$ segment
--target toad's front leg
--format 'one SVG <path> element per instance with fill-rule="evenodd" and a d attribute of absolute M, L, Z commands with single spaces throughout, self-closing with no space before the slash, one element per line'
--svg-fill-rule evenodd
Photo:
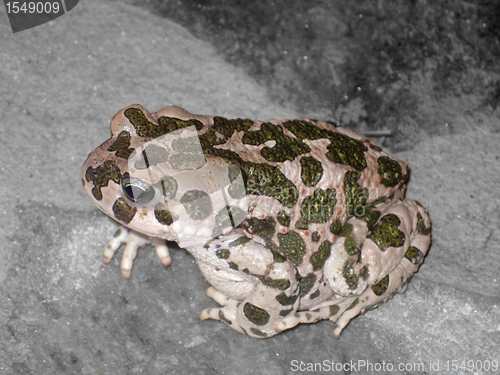
<path fill-rule="evenodd" d="M 231 298 L 211 287 L 206 290 L 206 294 L 220 304 L 221 308 L 208 308 L 203 310 L 199 315 L 199 319 L 203 321 L 209 319 L 218 320 L 222 321 L 235 330 L 254 338 L 259 338 L 272 337 L 284 329 L 278 329 L 283 318 L 296 312 L 299 304 L 298 297 L 298 286 L 295 290 L 285 290 L 278 292 L 274 289 L 259 282 L 254 285 L 254 290 L 242 301 Z M 293 293 L 288 296 L 287 293 Z"/>
<path fill-rule="evenodd" d="M 202 255 L 209 253 L 213 254 L 219 259 L 199 258 L 198 263 L 201 271 L 212 286 L 206 290 L 206 294 L 220 304 L 221 308 L 209 308 L 202 311 L 199 316 L 200 320 L 214 319 L 222 321 L 237 331 L 255 338 L 269 337 L 278 333 L 276 327 L 287 316 L 296 312 L 300 302 L 299 296 L 300 288 L 297 270 L 292 262 L 283 258 L 278 254 L 274 254 L 268 249 L 252 240 L 246 241 L 240 245 L 233 245 L 234 237 L 229 240 L 223 240 L 217 239 L 210 243 Z"/>
<path fill-rule="evenodd" d="M 141 247 L 151 244 L 156 248 L 156 253 L 166 268 L 171 265 L 171 260 L 168 249 L 166 245 L 166 241 L 158 238 L 151 238 L 129 229 L 124 226 L 120 226 L 106 246 L 102 256 L 102 259 L 105 264 L 109 264 L 115 252 L 122 244 L 126 244 L 122 258 L 121 267 L 122 276 L 128 280 L 130 277 L 134 259 L 136 258 L 137 250 Z"/>

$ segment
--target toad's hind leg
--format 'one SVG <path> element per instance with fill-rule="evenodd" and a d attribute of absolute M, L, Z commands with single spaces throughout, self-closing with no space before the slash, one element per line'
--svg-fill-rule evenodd
<path fill-rule="evenodd" d="M 278 331 L 290 328 L 300 323 L 311 323 L 323 319 L 329 319 L 337 324 L 333 332 L 333 338 L 338 338 L 345 327 L 354 317 L 376 307 L 391 298 L 397 293 L 404 293 L 411 278 L 418 269 L 430 245 L 430 219 L 425 209 L 416 202 L 411 200 L 405 200 L 393 205 L 388 205 L 384 214 L 396 215 L 399 221 L 404 224 L 398 228 L 404 230 L 407 236 L 408 243 L 400 247 L 401 254 L 398 258 L 394 251 L 391 258 L 400 260 L 385 274 L 380 266 L 378 269 L 380 277 L 379 281 L 358 291 L 354 286 L 358 286 L 363 280 L 361 276 L 353 284 L 350 293 L 343 283 L 339 282 L 342 272 L 335 272 L 338 259 L 348 259 L 342 257 L 345 247 L 345 237 L 338 240 L 332 249 L 332 253 L 323 271 L 325 277 L 336 294 L 335 298 L 321 303 L 309 310 L 299 311 L 284 318 L 277 327 Z M 376 258 L 382 266 L 389 264 L 389 259 L 384 259 L 390 251 L 382 252 L 372 240 L 368 241 L 366 223 L 354 217 L 347 222 L 351 227 L 350 233 L 363 233 L 365 241 L 362 241 L 361 255 L 365 251 L 364 257 L 356 261 L 361 267 L 366 266 L 369 274 L 374 274 L 374 262 L 363 263 L 369 257 L 365 255 L 375 253 L 380 255 Z M 384 232 L 389 234 L 391 228 L 387 228 Z M 335 252 L 335 248 L 339 248 L 339 252 Z"/>
<path fill-rule="evenodd" d="M 333 338 L 339 338 L 340 334 L 343 329 L 350 321 L 354 317 L 376 307 L 391 298 L 397 293 L 405 293 L 409 282 L 421 263 L 428 250 L 431 241 L 430 230 L 430 219 L 425 209 L 418 202 L 411 200 L 405 200 L 404 204 L 408 210 L 399 210 L 398 215 L 400 220 L 410 223 L 409 246 L 400 261 L 392 271 L 375 284 L 367 288 L 361 295 L 348 298 L 340 304 L 330 306 L 333 314 L 328 318 L 337 324 L 333 332 Z M 349 305 L 345 305 L 348 300 Z"/>

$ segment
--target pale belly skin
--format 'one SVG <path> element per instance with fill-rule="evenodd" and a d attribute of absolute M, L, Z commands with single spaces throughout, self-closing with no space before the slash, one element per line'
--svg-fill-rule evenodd
<path fill-rule="evenodd" d="M 200 320 L 212 319 L 222 321 L 238 332 L 257 338 L 269 337 L 300 324 L 328 319 L 335 323 L 333 335 L 336 339 L 352 318 L 388 300 L 397 292 L 404 293 L 411 278 L 423 261 L 431 242 L 431 223 L 426 210 L 418 202 L 404 198 L 408 171 L 407 165 L 384 152 L 370 140 L 349 129 L 338 127 L 329 122 L 304 119 L 259 121 L 195 115 L 179 107 L 166 107 L 152 114 L 139 105 L 132 105 L 118 112 L 111 121 L 111 138 L 90 153 L 82 169 L 82 182 L 87 193 L 98 208 L 123 225 L 106 247 L 102 259 L 108 264 L 121 243 L 126 243 L 121 266 L 123 276 L 128 280 L 139 247 L 152 243 L 165 267 L 172 263 L 165 241 L 175 241 L 194 256 L 201 271 L 211 286 L 205 292 L 222 307 L 205 309 L 199 315 Z"/>

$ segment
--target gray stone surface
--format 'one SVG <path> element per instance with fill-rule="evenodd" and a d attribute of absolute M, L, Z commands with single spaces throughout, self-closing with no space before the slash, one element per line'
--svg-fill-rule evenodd
<path fill-rule="evenodd" d="M 4 13 L 0 13 L 0 177 L 0 302 L 0 374 L 237 374 L 341 373 L 368 374 L 492 374 L 496 372 L 452 370 L 451 365 L 472 359 L 477 365 L 500 359 L 500 168 L 499 135 L 490 129 L 500 129 L 499 112 L 462 115 L 460 104 L 452 103 L 446 108 L 431 107 L 433 112 L 471 123 L 468 133 L 419 139 L 412 150 L 394 155 L 409 163 L 412 175 L 407 194 L 428 208 L 433 224 L 433 245 L 424 263 L 405 293 L 349 323 L 338 341 L 332 338 L 333 322 L 324 322 L 300 327 L 266 340 L 255 340 L 239 334 L 218 321 L 198 322 L 197 315 L 203 308 L 216 305 L 203 294 L 207 285 L 190 255 L 181 249 L 172 251 L 173 265 L 165 269 L 150 246 L 140 251 L 129 282 L 120 277 L 119 255 L 107 266 L 101 263 L 102 248 L 118 226 L 93 206 L 81 187 L 80 170 L 87 153 L 109 137 L 109 121 L 117 110 L 136 102 L 153 111 L 174 103 L 194 113 L 257 118 L 289 118 L 298 115 L 293 110 L 277 106 L 268 100 L 265 90 L 248 77 L 219 58 L 212 47 L 199 41 L 179 26 L 138 9 L 120 4 L 87 0 L 56 21 L 13 35 Z M 322 366 L 314 371 L 295 371 L 298 364 Z M 342 371 L 327 371 L 332 361 L 344 367 Z M 374 366 L 374 371 L 361 366 L 364 362 Z"/>

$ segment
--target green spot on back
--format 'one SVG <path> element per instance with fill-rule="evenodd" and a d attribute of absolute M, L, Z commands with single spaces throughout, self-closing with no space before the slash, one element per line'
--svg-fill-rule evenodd
<path fill-rule="evenodd" d="M 187 212 L 189 216 L 193 219 L 197 220 L 201 220 L 207 218 L 212 212 L 212 204 L 210 198 L 208 194 L 202 191 L 196 190 L 190 190 L 184 194 L 180 200 Z"/>
<path fill-rule="evenodd" d="M 272 252 L 274 262 L 283 263 L 286 259 L 284 256 L 280 254 L 280 248 L 276 245 L 272 239 L 275 233 L 275 228 L 276 224 L 275 220 L 271 217 L 267 217 L 264 219 L 250 218 L 247 222 L 251 234 L 256 235 L 264 239 L 266 243 L 266 247 Z"/>
<path fill-rule="evenodd" d="M 234 198 L 240 198 L 248 194 L 269 196 L 277 200 L 286 207 L 292 207 L 296 204 L 298 197 L 297 187 L 276 167 L 268 164 L 244 161 L 236 152 L 226 149 L 213 147 L 226 143 L 235 131 L 247 131 L 253 124 L 252 120 L 242 119 L 227 119 L 220 117 L 214 117 L 214 125 L 206 130 L 208 131 L 198 137 L 204 154 L 219 157 L 223 159 L 232 166 L 229 171 L 229 178 L 232 183 L 229 189 L 229 194 Z M 240 186 L 243 179 L 244 186 Z M 271 157 L 278 157 L 277 154 Z"/>
<path fill-rule="evenodd" d="M 290 216 L 287 215 L 285 211 L 281 211 L 277 214 L 276 218 L 279 223 L 283 226 L 288 227 L 290 224 Z"/>
<path fill-rule="evenodd" d="M 178 153 L 180 154 L 175 154 L 171 156 L 170 161 L 173 169 L 182 171 L 183 170 L 194 170 L 203 167 L 206 163 L 204 156 L 202 154 L 198 154 Z"/>
<path fill-rule="evenodd" d="M 155 138 L 168 133 L 191 126 L 195 126 L 197 130 L 201 130 L 204 126 L 200 121 L 193 119 L 185 121 L 176 118 L 166 117 L 160 117 L 158 120 L 158 125 L 156 125 L 148 121 L 148 120 L 142 111 L 136 108 L 129 108 L 123 113 L 134 127 L 138 135 L 142 137 Z"/>
<path fill-rule="evenodd" d="M 188 127 L 195 126 L 196 130 L 200 130 L 205 126 L 201 122 L 195 119 L 185 120 L 181 120 L 176 118 L 168 117 L 161 117 L 158 119 L 158 123 L 161 130 L 159 135 L 162 135 Z"/>
<path fill-rule="evenodd" d="M 150 144 L 143 150 L 142 155 L 142 159 L 135 161 L 134 167 L 139 170 L 149 168 L 150 166 L 154 166 L 158 164 L 166 162 L 168 159 L 168 152 L 162 147 L 152 144 Z"/>
<path fill-rule="evenodd" d="M 123 130 L 117 137 L 115 141 L 107 150 L 112 152 L 115 151 L 116 156 L 127 160 L 132 153 L 134 152 L 134 148 L 129 148 L 130 144 L 130 139 L 131 137 L 129 133 Z"/>
<path fill-rule="evenodd" d="M 248 119 L 227 119 L 216 115 L 213 119 L 213 126 L 208 128 L 204 134 L 199 135 L 199 139 L 203 153 L 224 158 L 228 162 L 232 160 L 241 160 L 238 154 L 229 150 L 214 148 L 214 146 L 226 143 L 232 136 L 235 131 L 239 132 L 248 130 L 253 125 L 253 121 Z"/>
<path fill-rule="evenodd" d="M 322 189 L 316 189 L 313 193 L 313 195 L 305 197 L 301 206 L 301 219 L 296 223 L 296 227 L 300 229 L 307 229 L 309 223 L 325 223 L 332 217 L 336 201 L 336 191 L 333 187 L 325 191 Z"/>
<path fill-rule="evenodd" d="M 297 187 L 288 179 L 283 174 L 279 169 L 271 165 L 248 162 L 235 163 L 241 167 L 243 179 L 245 180 L 246 190 L 247 194 L 261 195 L 265 195 L 276 199 L 286 207 L 293 207 L 297 201 L 298 197 Z"/>
<path fill-rule="evenodd" d="M 164 197 L 168 199 L 173 199 L 175 196 L 177 192 L 178 186 L 177 182 L 174 178 L 170 176 L 165 176 L 167 177 L 163 177 L 160 181 L 161 186 Z"/>
<path fill-rule="evenodd" d="M 354 215 L 357 216 L 363 216 L 366 214 L 364 206 L 366 202 L 368 196 L 368 192 L 366 188 L 360 186 L 357 182 L 360 176 L 358 172 L 348 171 L 344 177 L 344 192 L 346 199 L 347 214 L 349 218 Z"/>
<path fill-rule="evenodd" d="M 361 141 L 349 137 L 345 135 L 328 130 L 319 128 L 310 122 L 302 120 L 291 120 L 283 123 L 284 126 L 295 134 L 300 140 L 305 139 L 314 140 L 324 138 L 330 140 L 330 145 L 327 146 L 328 152 L 326 155 L 329 160 L 339 164 L 348 165 L 361 172 L 367 166 L 364 154 L 368 149 Z"/>
<path fill-rule="evenodd" d="M 405 234 L 401 231 L 398 228 L 400 224 L 400 220 L 395 214 L 389 214 L 382 217 L 377 224 L 373 227 L 372 232 L 369 234 L 368 238 L 372 239 L 383 252 L 390 246 L 397 247 L 402 246 L 405 241 Z"/>
<path fill-rule="evenodd" d="M 340 232 L 342 228 L 342 223 L 341 221 L 337 219 L 338 220 L 334 220 L 330 226 L 330 230 L 333 234 L 338 235 Z"/>
<path fill-rule="evenodd" d="M 232 164 L 228 164 L 228 176 L 230 183 L 228 190 L 229 195 L 233 198 L 238 199 L 242 198 L 246 196 L 246 192 L 245 185 L 243 178 L 242 172 L 239 166 Z"/>
<path fill-rule="evenodd" d="M 301 263 L 306 251 L 306 246 L 304 241 L 301 236 L 297 233 L 293 231 L 290 231 L 284 234 L 278 232 L 278 238 L 280 245 L 280 251 L 284 254 L 286 258 L 290 260 L 296 265 Z"/>
<path fill-rule="evenodd" d="M 277 143 L 272 147 L 265 147 L 261 149 L 261 155 L 267 160 L 273 162 L 283 162 L 287 160 L 293 161 L 297 156 L 311 151 L 308 145 L 297 139 L 289 137 L 283 134 L 283 129 L 279 126 L 268 123 L 262 123 L 260 130 L 254 131 L 249 131 L 242 137 L 242 143 L 257 146 L 262 144 L 270 140 L 274 140 Z"/>
<path fill-rule="evenodd" d="M 213 128 L 223 135 L 225 138 L 229 138 L 233 135 L 234 131 L 246 131 L 252 126 L 254 122 L 249 119 L 243 119 L 239 118 L 235 119 L 227 119 L 216 115 L 213 119 L 214 124 Z"/>
<path fill-rule="evenodd" d="M 381 212 L 377 210 L 373 209 L 369 209 L 368 204 L 364 207 L 367 209 L 365 215 L 363 216 L 357 217 L 360 219 L 366 222 L 369 230 L 371 230 L 376 223 L 379 219 L 381 215 Z"/>
<path fill-rule="evenodd" d="M 354 229 L 352 224 L 348 223 L 344 224 L 338 232 L 339 233 L 337 233 L 339 237 L 346 237 L 350 235 Z"/>
<path fill-rule="evenodd" d="M 368 149 L 358 140 L 336 133 L 336 136 L 330 139 L 332 143 L 327 147 L 330 151 L 325 155 L 333 162 L 350 166 L 361 172 L 367 166 L 364 153 Z"/>
<path fill-rule="evenodd" d="M 324 241 L 320 246 L 317 252 L 312 255 L 310 261 L 314 271 L 321 269 L 328 258 L 330 256 L 331 252 L 332 243 L 328 241 Z"/>
<path fill-rule="evenodd" d="M 198 136 L 193 136 L 195 137 L 177 138 L 172 141 L 172 149 L 177 152 L 186 153 L 201 153 L 201 147 L 200 140 Z"/>
<path fill-rule="evenodd" d="M 377 159 L 378 167 L 378 173 L 382 178 L 381 182 L 384 186 L 393 187 L 399 183 L 405 181 L 407 176 L 403 174 L 401 166 L 397 160 L 395 160 L 388 156 L 382 156 Z"/>
<path fill-rule="evenodd" d="M 267 217 L 263 219 L 252 218 L 247 221 L 250 227 L 252 235 L 253 233 L 265 239 L 269 239 L 274 236 L 275 230 L 275 220 L 271 217 Z"/>
<path fill-rule="evenodd" d="M 223 233 L 224 228 L 232 227 L 236 227 L 243 222 L 246 218 L 246 213 L 237 206 L 225 206 L 216 214 L 215 219 L 217 226 L 214 230 L 214 235 L 217 236 Z"/>
<path fill-rule="evenodd" d="M 294 134 L 297 138 L 302 140 L 307 139 L 313 140 L 325 138 L 328 139 L 329 136 L 334 133 L 328 130 L 318 128 L 311 122 L 298 119 L 283 122 L 283 125 Z"/>
<path fill-rule="evenodd" d="M 300 159 L 301 169 L 301 178 L 304 184 L 311 187 L 316 185 L 320 180 L 323 174 L 323 168 L 320 162 L 314 158 L 309 156 L 307 156 Z"/>

